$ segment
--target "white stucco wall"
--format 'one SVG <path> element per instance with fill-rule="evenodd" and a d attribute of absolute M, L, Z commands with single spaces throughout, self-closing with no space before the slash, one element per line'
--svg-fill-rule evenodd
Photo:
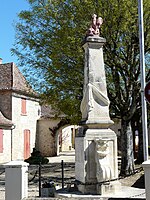
<path fill-rule="evenodd" d="M 4 130 L 3 128 L 3 151 L 4 152 L 0 153 L 0 163 L 5 163 L 10 161 L 11 159 L 11 130 Z"/>
<path fill-rule="evenodd" d="M 62 149 L 60 150 L 64 151 L 68 151 L 72 149 L 69 149 L 72 147 L 71 138 L 71 127 L 70 126 L 65 128 L 62 130 Z"/>
<path fill-rule="evenodd" d="M 21 97 L 17 96 L 14 95 L 12 98 L 12 122 L 16 123 L 15 124 L 15 129 L 14 129 L 12 134 L 13 142 L 13 149 L 12 156 L 13 160 L 19 159 L 23 159 L 24 157 L 24 130 L 26 129 L 30 130 L 30 152 L 32 152 L 33 148 L 34 146 L 35 148 L 36 132 L 37 119 L 39 119 L 39 114 L 38 110 L 40 109 L 39 103 L 34 100 L 30 99 L 26 99 L 26 107 L 27 113 L 26 115 L 22 115 L 21 112 Z"/>
<path fill-rule="evenodd" d="M 75 132 L 75 128 L 78 128 L 74 125 L 70 125 L 72 126 L 68 126 L 63 129 L 62 130 L 62 145 L 61 150 L 64 151 L 68 151 L 73 149 L 72 146 L 72 140 L 74 140 L 75 135 L 72 134 L 72 128 L 73 130 L 74 128 L 73 132 L 74 130 Z"/>

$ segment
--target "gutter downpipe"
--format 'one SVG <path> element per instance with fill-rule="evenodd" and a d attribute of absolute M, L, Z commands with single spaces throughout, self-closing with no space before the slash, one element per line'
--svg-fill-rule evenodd
<path fill-rule="evenodd" d="M 13 128 L 14 130 L 16 126 L 14 125 L 12 125 L 11 130 L 11 162 L 13 159 L 12 160 L 13 149 Z"/>

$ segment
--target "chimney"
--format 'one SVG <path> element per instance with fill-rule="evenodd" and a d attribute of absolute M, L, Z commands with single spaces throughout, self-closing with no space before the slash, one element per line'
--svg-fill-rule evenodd
<path fill-rule="evenodd" d="M 0 58 L 0 64 L 2 64 L 2 58 Z"/>

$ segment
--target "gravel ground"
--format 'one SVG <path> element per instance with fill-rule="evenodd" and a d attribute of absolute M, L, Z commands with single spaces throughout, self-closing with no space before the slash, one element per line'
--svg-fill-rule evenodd
<path fill-rule="evenodd" d="M 57 188 L 61 188 L 62 186 L 62 180 L 61 163 L 53 163 L 49 164 L 42 166 L 41 171 L 41 182 L 43 183 L 46 181 L 53 181 L 57 186 Z M 136 166 L 136 173 L 133 175 L 123 178 L 122 178 L 119 180 L 122 185 L 125 186 L 131 186 L 137 188 L 144 188 L 144 172 L 140 166 Z M 37 165 L 33 166 L 29 166 L 29 186 L 28 193 L 29 197 L 38 197 L 39 195 L 39 177 L 38 175 L 39 169 Z M 75 166 L 74 162 L 72 163 L 64 163 L 64 182 L 65 186 L 69 184 L 70 183 L 74 182 L 75 178 Z M 0 169 L 0 200 L 4 200 L 5 198 L 5 174 L 4 169 Z"/>
<path fill-rule="evenodd" d="M 55 163 L 51 164 L 43 165 L 41 168 L 41 184 L 47 181 L 47 182 L 52 181 L 56 184 L 56 188 L 61 188 L 62 186 L 62 175 L 61 164 L 59 163 Z M 39 166 L 37 165 L 33 165 L 29 166 L 29 171 L 28 175 L 29 181 L 29 186 L 28 193 L 29 197 L 39 196 L 39 174 L 38 176 L 39 170 Z M 69 182 L 70 183 L 75 180 L 75 164 L 73 163 L 64 163 L 64 183 L 66 186 Z M 0 171 L 0 200 L 4 200 L 5 198 L 5 172 L 4 168 L 1 168 Z"/>

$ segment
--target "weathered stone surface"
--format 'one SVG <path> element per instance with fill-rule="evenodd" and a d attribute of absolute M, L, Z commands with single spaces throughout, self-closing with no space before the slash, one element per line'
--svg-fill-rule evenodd
<path fill-rule="evenodd" d="M 109 115 L 109 100 L 107 96 L 107 92 L 105 70 L 104 66 L 103 53 L 103 46 L 106 40 L 100 37 L 87 37 L 84 46 L 85 52 L 84 81 L 83 98 L 81 104 L 82 119 L 76 139 L 75 143 L 76 159 L 75 168 L 75 172 L 77 183 L 78 190 L 85 194 L 105 194 L 111 190 L 111 192 L 114 192 L 117 184 L 106 186 L 104 182 L 118 177 L 117 158 L 117 138 L 115 132 L 109 128 L 113 123 Z"/>
<path fill-rule="evenodd" d="M 108 124 L 112 124 L 113 123 L 110 119 L 109 114 L 109 100 L 107 96 L 106 79 L 104 66 L 103 55 L 103 50 L 102 48 L 105 42 L 105 38 L 95 37 L 87 37 L 86 42 L 83 46 L 85 50 L 85 57 L 84 78 L 84 83 L 83 98 L 81 103 L 82 121 L 83 123 L 90 124 L 104 124 L 108 126 Z"/>
<path fill-rule="evenodd" d="M 91 129 L 91 128 L 86 130 L 85 136 L 81 137 L 76 137 L 76 142 L 75 140 L 76 147 L 75 151 L 76 151 L 75 155 L 76 155 L 75 169 L 76 179 L 82 183 L 86 184 L 95 185 L 98 183 L 109 180 L 118 178 L 117 154 L 117 141 L 116 134 L 110 129 Z M 100 144 L 103 143 L 107 144 L 107 149 L 105 149 L 104 145 Z M 105 150 L 102 153 L 103 147 Z M 101 192 L 97 192 L 100 193 L 101 195 Z M 95 193 L 97 193 L 96 190 Z M 86 191 L 89 192 L 91 191 Z M 94 192 L 93 190 L 92 193 Z"/>

